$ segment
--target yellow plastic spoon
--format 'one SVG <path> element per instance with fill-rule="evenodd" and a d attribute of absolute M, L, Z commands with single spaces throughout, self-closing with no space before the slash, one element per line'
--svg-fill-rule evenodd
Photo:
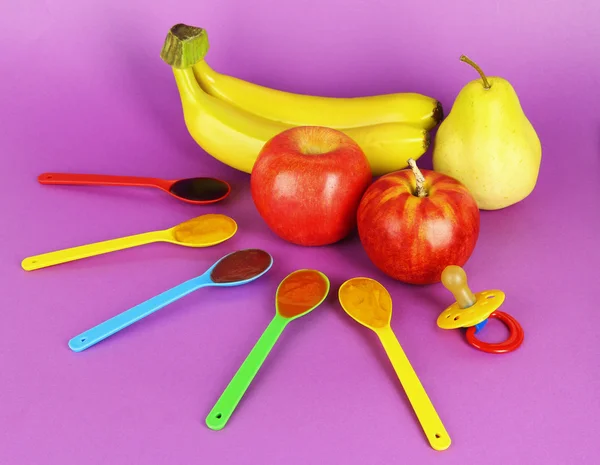
<path fill-rule="evenodd" d="M 450 446 L 451 440 L 435 409 L 390 326 L 392 311 L 392 301 L 390 295 L 383 285 L 373 279 L 358 277 L 347 281 L 339 288 L 338 297 L 341 305 L 345 312 L 357 322 L 374 331 L 378 336 L 391 362 L 432 448 L 436 450 L 445 450 Z"/>
<path fill-rule="evenodd" d="M 124 249 L 156 242 L 167 242 L 182 246 L 195 247 L 206 247 L 215 245 L 230 239 L 237 231 L 237 223 L 230 217 L 220 214 L 205 214 L 179 224 L 169 229 L 149 232 L 71 248 L 28 257 L 23 260 L 21 265 L 24 270 L 30 271 L 89 257 Z"/>

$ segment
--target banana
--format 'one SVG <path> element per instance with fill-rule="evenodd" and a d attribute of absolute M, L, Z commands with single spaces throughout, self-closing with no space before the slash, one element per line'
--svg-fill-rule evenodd
<path fill-rule="evenodd" d="M 193 139 L 210 155 L 233 168 L 247 173 L 251 172 L 259 153 L 266 142 L 276 135 L 296 125 L 265 118 L 230 104 L 205 92 L 196 78 L 193 67 L 201 53 L 201 43 L 190 40 L 190 30 L 188 26 L 178 25 L 171 29 L 163 47 L 161 56 L 172 68 L 180 97 L 186 126 Z M 346 128 L 336 128 L 349 136 L 361 147 L 367 158 L 374 176 L 382 175 L 408 166 L 408 159 L 412 158 L 416 160 L 426 152 L 430 143 L 428 131 L 422 128 L 398 122 L 386 122 L 366 126 Z"/>
<path fill-rule="evenodd" d="M 265 118 L 302 126 L 308 125 L 325 126 L 338 129 L 356 127 L 389 122 L 401 122 L 417 126 L 429 130 L 435 127 L 443 118 L 443 110 L 440 102 L 430 97 L 416 93 L 397 93 L 347 98 L 325 97 L 292 93 L 266 87 L 217 72 L 203 59 L 193 65 L 195 76 L 205 91 L 211 95 L 249 112 L 254 113 Z"/>

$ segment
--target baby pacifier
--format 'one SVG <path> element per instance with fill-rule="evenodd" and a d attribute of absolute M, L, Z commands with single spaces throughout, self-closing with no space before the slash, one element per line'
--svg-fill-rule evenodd
<path fill-rule="evenodd" d="M 524 332 L 517 320 L 507 313 L 497 310 L 505 300 L 505 294 L 500 289 L 487 290 L 473 294 L 468 286 L 466 272 L 459 266 L 452 265 L 446 267 L 442 273 L 441 278 L 442 283 L 453 295 L 456 301 L 440 314 L 437 320 L 438 327 L 445 329 L 467 328 L 466 333 L 466 339 L 469 344 L 479 350 L 489 353 L 505 353 L 513 351 L 520 346 L 524 338 Z M 488 343 L 479 340 L 476 336 L 485 326 L 489 320 L 495 318 L 502 322 L 509 330 L 509 336 L 504 342 L 496 343 Z"/>

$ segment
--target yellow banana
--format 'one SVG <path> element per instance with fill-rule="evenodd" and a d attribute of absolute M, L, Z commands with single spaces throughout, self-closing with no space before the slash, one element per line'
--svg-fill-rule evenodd
<path fill-rule="evenodd" d="M 198 50 L 190 40 L 188 27 L 179 25 L 172 28 L 165 42 L 161 56 L 172 68 L 181 99 L 185 124 L 191 136 L 208 154 L 228 165 L 243 172 L 250 173 L 257 157 L 264 144 L 271 138 L 294 125 L 275 121 L 250 113 L 210 95 L 203 90 L 196 79 L 192 66 L 199 55 Z M 425 129 L 397 122 L 391 122 L 340 130 L 357 142 L 364 152 L 375 176 L 405 168 L 409 158 L 418 159 L 429 147 L 429 134 Z"/>
<path fill-rule="evenodd" d="M 265 118 L 283 122 L 294 125 L 303 125 L 325 126 L 339 129 L 356 127 L 389 122 L 402 122 L 429 130 L 435 127 L 443 118 L 443 110 L 440 102 L 430 97 L 416 93 L 397 93 L 347 98 L 326 97 L 291 93 L 262 86 L 214 71 L 203 58 L 193 65 L 195 76 L 204 90 L 211 95 L 249 112 L 254 113 Z"/>

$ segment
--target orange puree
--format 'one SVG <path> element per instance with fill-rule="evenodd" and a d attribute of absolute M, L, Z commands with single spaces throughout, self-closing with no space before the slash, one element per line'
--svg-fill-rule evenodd
<path fill-rule="evenodd" d="M 286 318 L 294 317 L 309 311 L 322 301 L 328 291 L 328 283 L 320 273 L 312 270 L 302 270 L 292 274 L 281 282 L 277 292 L 277 308 L 280 315 Z"/>
<path fill-rule="evenodd" d="M 232 235 L 235 231 L 236 225 L 230 218 L 222 215 L 214 214 L 208 214 L 186 221 L 175 227 L 174 234 L 177 241 L 190 244 L 208 244 L 221 240 L 225 237 Z"/>
<path fill-rule="evenodd" d="M 373 280 L 365 278 L 356 278 L 342 286 L 339 292 L 339 300 L 345 311 L 350 314 L 353 318 L 365 325 L 374 328 L 379 328 L 387 326 L 391 317 L 392 305 L 391 297 L 385 288 L 379 283 Z"/>

